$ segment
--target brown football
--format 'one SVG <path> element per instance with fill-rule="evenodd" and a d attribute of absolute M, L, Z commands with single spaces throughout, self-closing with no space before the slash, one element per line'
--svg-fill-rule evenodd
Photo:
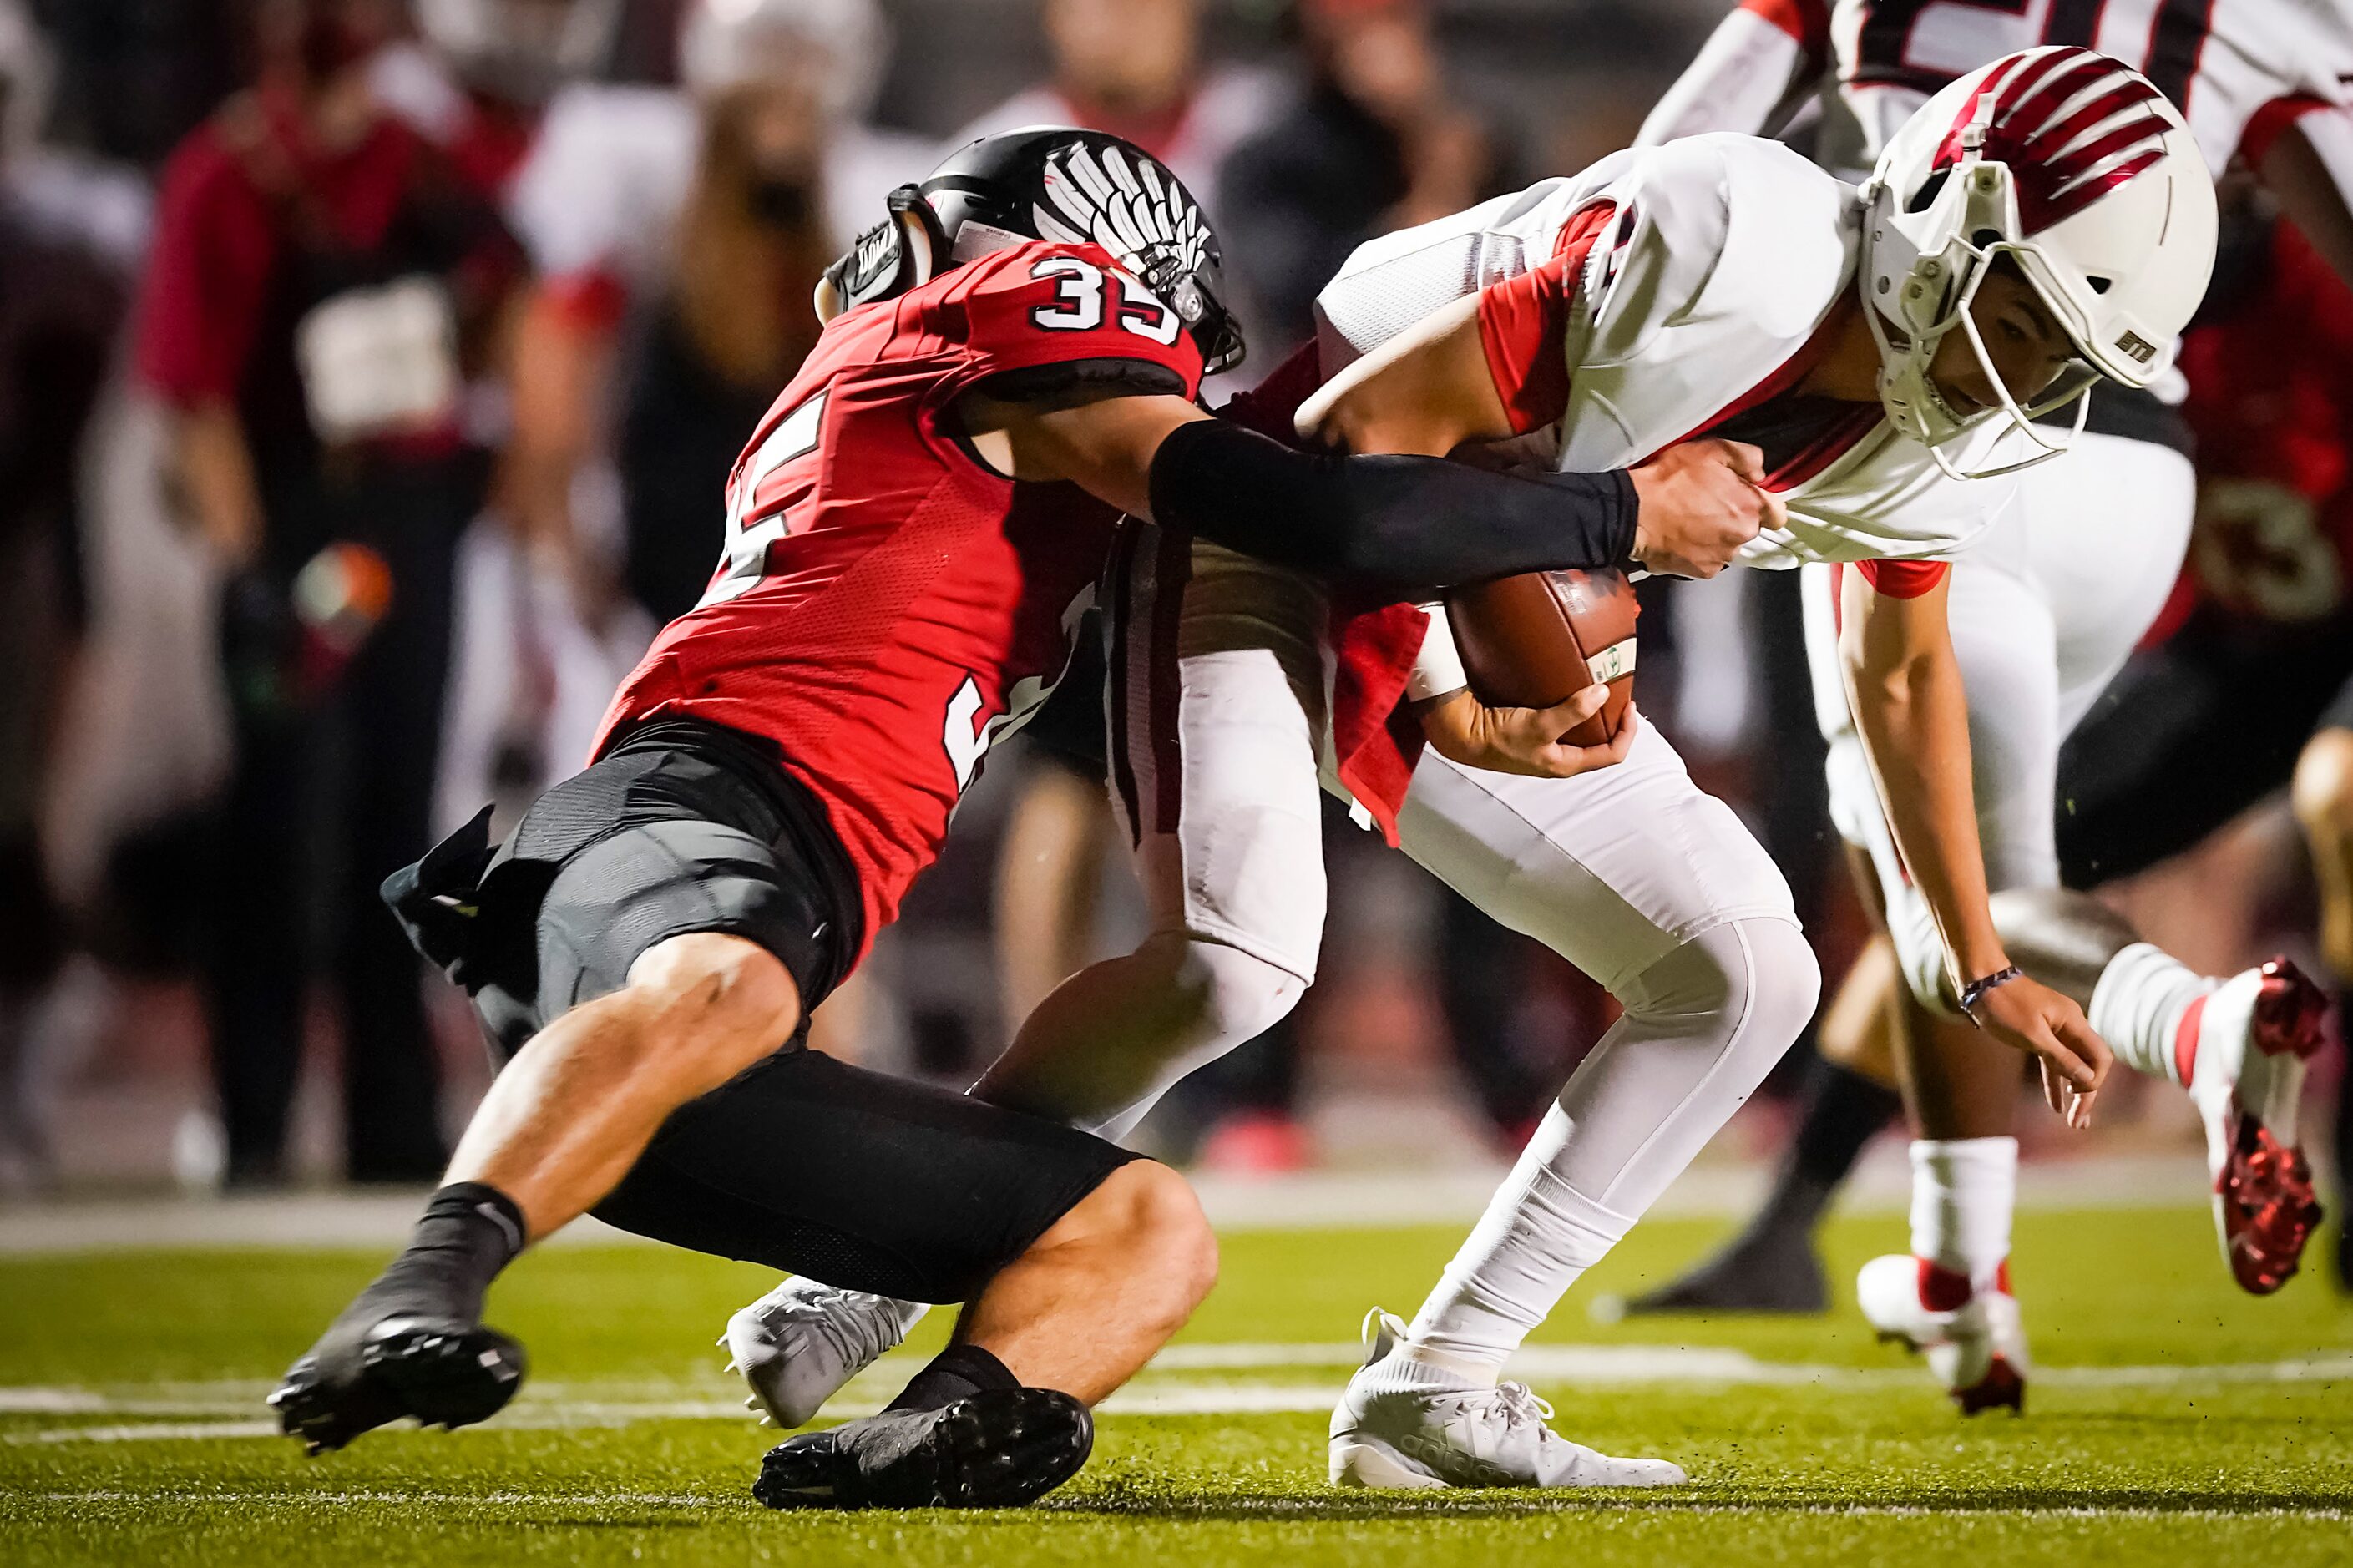
<path fill-rule="evenodd" d="M 1491 706 L 1546 708 L 1599 679 L 1607 683 L 1610 694 L 1603 710 L 1563 738 L 1580 745 L 1604 745 L 1621 729 L 1632 695 L 1639 605 L 1632 585 L 1622 571 L 1609 569 L 1520 574 L 1456 590 L 1446 598 L 1448 615 L 1473 696 Z"/>

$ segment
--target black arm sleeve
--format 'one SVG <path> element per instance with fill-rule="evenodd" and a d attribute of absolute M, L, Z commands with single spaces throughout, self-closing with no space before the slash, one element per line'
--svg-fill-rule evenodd
<path fill-rule="evenodd" d="M 1219 418 L 1186 424 L 1168 435 L 1154 456 L 1148 480 L 1155 521 L 1280 565 L 1349 581 L 1404 598 L 1419 597 L 1441 587 L 1535 571 L 1618 565 L 1631 559 L 1638 500 L 1631 479 L 1622 471 L 1536 475 L 1491 472 L 1440 458 L 1406 456 L 1337 457 L 1299 451 Z"/>

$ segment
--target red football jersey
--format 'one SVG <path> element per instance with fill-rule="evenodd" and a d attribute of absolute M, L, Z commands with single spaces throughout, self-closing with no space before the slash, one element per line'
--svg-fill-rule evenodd
<path fill-rule="evenodd" d="M 2290 225 L 2276 226 L 2268 279 L 2245 308 L 2187 336 L 2180 362 L 2192 387 L 2186 409 L 2198 440 L 2201 497 L 2185 590 L 2227 615 L 2284 626 L 2319 621 L 2345 609 L 2353 562 L 2353 293 Z"/>
<path fill-rule="evenodd" d="M 774 740 L 787 768 L 819 797 L 860 877 L 868 941 L 894 917 L 908 885 L 937 857 L 954 809 L 991 742 L 1043 701 L 1064 669 L 1117 521 L 1114 510 L 1070 484 L 1014 483 L 980 462 L 951 413 L 958 395 L 992 377 L 1070 363 L 1193 398 L 1203 369 L 1199 352 L 1179 319 L 1099 247 L 1033 241 L 979 258 L 902 296 L 838 318 L 761 424 L 730 479 L 727 549 L 702 604 L 665 628 L 611 704 L 595 750 L 622 727 L 652 716 L 693 716 Z"/>

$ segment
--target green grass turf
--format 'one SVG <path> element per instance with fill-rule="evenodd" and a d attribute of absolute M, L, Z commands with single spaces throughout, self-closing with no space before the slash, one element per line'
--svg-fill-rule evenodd
<path fill-rule="evenodd" d="M 698 1405 L 733 1396 L 711 1342 L 729 1310 L 770 1282 L 755 1270 L 653 1248 L 558 1249 L 525 1259 L 497 1289 L 492 1318 L 530 1343 L 535 1384 L 509 1420 L 458 1434 L 385 1431 L 321 1461 L 265 1436 L 118 1439 L 142 1426 L 258 1418 L 259 1393 L 381 1259 L 355 1253 L 161 1253 L 0 1260 L 0 1387 L 95 1391 L 108 1405 L 0 1414 L 0 1562 L 186 1564 L 887 1561 L 913 1565 L 1012 1563 L 2343 1563 L 2353 1560 L 2353 1387 L 2344 1381 L 2234 1381 L 2196 1370 L 2353 1351 L 2353 1318 L 2316 1278 L 2257 1302 L 2228 1285 L 2200 1212 L 2024 1216 L 2015 1268 L 2046 1367 L 2172 1368 L 2179 1382 L 2051 1375 L 2031 1388 L 2029 1415 L 1961 1421 L 1842 1307 L 1823 1320 L 1590 1321 L 1584 1302 L 1663 1278 L 1710 1245 L 1722 1226 L 1695 1221 L 1646 1225 L 1577 1291 L 1537 1342 L 1736 1348 L 1767 1360 L 1875 1370 L 1878 1375 L 1789 1385 L 1546 1386 L 1563 1430 L 1608 1450 L 1671 1456 L 1694 1475 L 1692 1487 L 1649 1494 L 1368 1494 L 1324 1488 L 1321 1415 L 1105 1416 L 1094 1464 L 1044 1507 L 1010 1515 L 780 1516 L 758 1509 L 744 1489 L 768 1435 L 736 1418 L 647 1415 L 648 1400 Z M 1227 1239 L 1224 1283 L 1184 1337 L 1190 1343 L 1346 1341 L 1368 1304 L 1409 1311 L 1458 1238 L 1451 1228 L 1240 1235 Z M 1827 1238 L 1833 1279 L 1902 1239 L 1899 1223 L 1841 1221 Z M 1161 1385 L 1226 1381 L 1338 1385 L 1339 1371 L 1312 1366 L 1154 1375 Z M 616 1424 L 529 1427 L 531 1415 Z"/>

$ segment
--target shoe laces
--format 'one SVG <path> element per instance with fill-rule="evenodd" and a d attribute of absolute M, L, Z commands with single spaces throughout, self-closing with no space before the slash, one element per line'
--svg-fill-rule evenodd
<path fill-rule="evenodd" d="M 797 1325 L 824 1339 L 847 1365 L 870 1364 L 892 1347 L 887 1313 L 877 1311 L 877 1299 L 868 1294 L 806 1281 L 797 1281 L 766 1298 L 756 1310 L 755 1321 L 764 1331 L 771 1332 L 787 1324 Z"/>
<path fill-rule="evenodd" d="M 1554 1407 L 1525 1384 L 1517 1382 L 1504 1382 L 1498 1384 L 1492 1393 L 1477 1402 L 1508 1428 L 1533 1426 L 1548 1432 L 1546 1424 L 1555 1416 Z"/>

